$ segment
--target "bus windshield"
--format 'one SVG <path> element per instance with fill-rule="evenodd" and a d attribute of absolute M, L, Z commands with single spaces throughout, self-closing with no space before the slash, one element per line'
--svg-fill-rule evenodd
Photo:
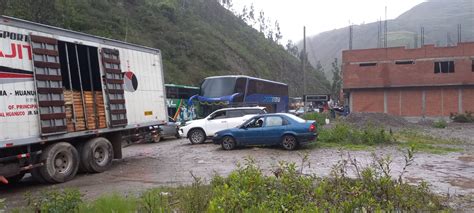
<path fill-rule="evenodd" d="M 236 78 L 234 77 L 225 77 L 221 78 L 215 78 L 205 79 L 201 86 L 201 96 L 211 98 L 216 98 L 224 96 L 232 95 L 234 92 L 234 90 L 236 82 Z"/>

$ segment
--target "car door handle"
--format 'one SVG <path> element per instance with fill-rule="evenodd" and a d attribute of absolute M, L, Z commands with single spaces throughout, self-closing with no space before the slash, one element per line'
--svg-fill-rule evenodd
<path fill-rule="evenodd" d="M 227 121 L 221 121 L 221 123 L 227 123 Z"/>

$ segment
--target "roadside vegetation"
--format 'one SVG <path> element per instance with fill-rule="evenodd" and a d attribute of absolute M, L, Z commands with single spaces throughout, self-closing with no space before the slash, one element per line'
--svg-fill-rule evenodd
<path fill-rule="evenodd" d="M 438 120 L 434 122 L 433 122 L 432 126 L 435 128 L 439 128 L 443 129 L 447 127 L 447 125 L 448 125 L 446 121 L 442 119 Z"/>
<path fill-rule="evenodd" d="M 414 130 L 402 130 L 395 132 L 391 130 L 387 130 L 380 126 L 370 125 L 360 126 L 356 126 L 352 124 L 341 121 L 336 121 L 331 128 L 319 128 L 319 134 L 317 142 L 310 146 L 310 148 L 320 147 L 325 148 L 341 148 L 353 150 L 366 150 L 381 146 L 398 146 L 403 148 L 414 147 L 416 151 L 426 152 L 434 154 L 444 154 L 450 152 L 458 152 L 463 150 L 455 147 L 463 142 L 456 140 L 452 140 L 437 138 L 427 135 L 419 133 Z"/>
<path fill-rule="evenodd" d="M 466 111 L 465 113 L 461 113 L 451 114 L 450 117 L 454 122 L 463 123 L 474 123 L 474 117 L 473 112 Z"/>
<path fill-rule="evenodd" d="M 0 199 L 0 213 L 3 213 L 4 212 L 5 204 L 5 199 Z"/>
<path fill-rule="evenodd" d="M 307 156 L 304 156 L 300 167 L 293 163 L 281 162 L 273 170 L 273 175 L 266 176 L 262 170 L 252 159 L 246 159 L 246 164 L 240 165 L 227 177 L 215 175 L 209 184 L 204 183 L 201 179 L 193 176 L 195 180 L 192 185 L 173 188 L 166 187 L 149 190 L 138 196 L 126 196 L 118 194 L 107 195 L 90 202 L 85 202 L 77 189 L 70 189 L 40 193 L 35 197 L 27 195 L 28 206 L 13 211 L 16 212 L 157 212 L 355 212 L 375 212 L 382 211 L 386 212 L 423 211 L 449 211 L 447 207 L 443 206 L 444 198 L 434 194 L 429 189 L 427 184 L 423 182 L 418 185 L 407 184 L 403 180 L 403 174 L 413 161 L 413 149 L 409 149 L 405 156 L 405 167 L 395 179 L 390 169 L 391 162 L 389 157 L 378 157 L 374 155 L 372 164 L 364 167 L 354 158 L 341 159 L 334 167 L 328 177 L 319 177 L 303 174 L 303 168 L 308 165 Z"/>
<path fill-rule="evenodd" d="M 315 113 L 307 113 L 302 116 L 303 119 L 308 120 L 312 120 L 316 121 L 318 127 L 321 127 L 325 125 L 325 120 L 330 117 L 329 116 L 328 113 L 319 113 L 313 112 Z"/>

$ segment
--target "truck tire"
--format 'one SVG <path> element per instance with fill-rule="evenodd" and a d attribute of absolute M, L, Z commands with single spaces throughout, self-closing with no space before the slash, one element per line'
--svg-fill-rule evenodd
<path fill-rule="evenodd" d="M 199 144 L 204 142 L 206 138 L 206 135 L 204 131 L 200 129 L 194 129 L 189 132 L 189 136 L 188 137 L 191 144 Z"/>
<path fill-rule="evenodd" d="M 45 149 L 44 149 L 39 160 L 44 162 L 43 166 L 39 168 L 39 172 L 46 182 L 51 183 L 59 183 L 66 182 L 74 178 L 78 170 L 79 166 L 79 155 L 75 147 L 68 143 L 64 142 L 52 144 Z"/>
<path fill-rule="evenodd" d="M 101 137 L 97 137 L 99 138 L 94 138 L 85 143 L 81 150 L 81 167 L 87 172 L 95 173 L 99 173 L 103 172 L 107 170 L 111 167 L 114 157 L 114 153 L 112 145 L 108 139 Z"/>

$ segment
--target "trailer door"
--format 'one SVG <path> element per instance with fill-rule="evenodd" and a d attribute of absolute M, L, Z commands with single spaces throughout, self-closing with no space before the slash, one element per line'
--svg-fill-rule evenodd
<path fill-rule="evenodd" d="M 30 40 L 32 48 L 33 60 L 34 76 L 37 94 L 39 109 L 41 133 L 43 135 L 66 133 L 67 129 L 66 124 L 66 118 L 64 97 L 63 92 L 58 49 L 58 41 L 53 38 L 39 36 L 30 34 Z"/>
<path fill-rule="evenodd" d="M 112 127 L 117 127 L 126 126 L 128 122 L 127 117 L 127 112 L 125 106 L 125 101 L 123 83 L 124 77 L 120 67 L 120 62 L 119 51 L 115 49 L 102 48 L 101 55 L 102 63 L 105 73 L 105 79 L 104 77 L 105 85 L 105 93 L 108 104 L 108 111 L 110 120 L 108 125 Z"/>

